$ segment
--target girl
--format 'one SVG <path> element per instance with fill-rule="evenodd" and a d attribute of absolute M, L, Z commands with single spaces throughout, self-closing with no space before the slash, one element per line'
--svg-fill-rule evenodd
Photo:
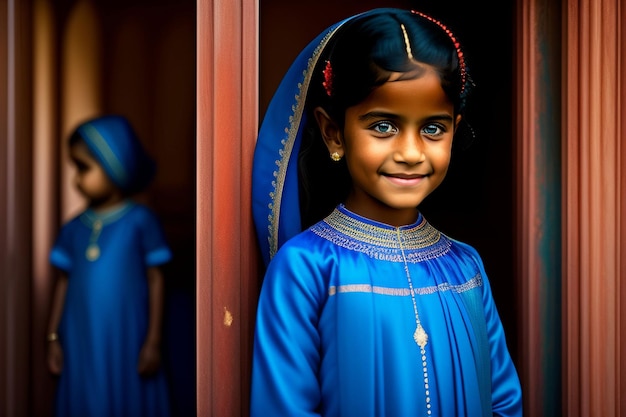
<path fill-rule="evenodd" d="M 164 278 L 159 266 L 169 261 L 172 255 L 155 214 L 145 206 L 131 201 L 129 197 L 147 187 L 155 172 L 154 163 L 145 152 L 127 120 L 119 116 L 106 116 L 85 122 L 76 129 L 69 141 L 71 159 L 76 167 L 75 185 L 88 202 L 88 208 L 63 226 L 50 254 L 50 262 L 61 271 L 55 290 L 48 330 L 48 365 L 51 372 L 59 376 L 56 400 L 56 416 L 169 416 L 169 403 L 165 376 L 161 369 L 161 330 L 164 300 Z"/>
<path fill-rule="evenodd" d="M 253 168 L 253 206 L 255 223 L 267 269 L 258 305 L 253 362 L 251 401 L 251 416 L 342 416 L 522 416 L 521 384 L 508 350 L 502 326 L 480 256 L 472 247 L 442 234 L 427 222 L 417 207 L 444 180 L 451 158 L 453 140 L 457 144 L 466 100 L 472 84 L 463 52 L 454 34 L 440 22 L 419 12 L 384 8 L 353 16 L 329 28 L 303 50 L 287 73 L 268 108 L 258 139 Z"/>

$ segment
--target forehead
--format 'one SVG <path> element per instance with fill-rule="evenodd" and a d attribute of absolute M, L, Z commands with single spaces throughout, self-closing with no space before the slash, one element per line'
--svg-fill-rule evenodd
<path fill-rule="evenodd" d="M 414 78 L 407 78 L 401 73 L 394 73 L 389 80 L 380 86 L 373 90 L 365 100 L 353 107 L 360 108 L 364 111 L 369 111 L 376 108 L 387 109 L 393 109 L 401 112 L 416 111 L 420 111 L 444 113 L 453 113 L 453 104 L 448 98 L 441 85 L 441 81 L 438 74 L 433 70 L 428 70 Z"/>
<path fill-rule="evenodd" d="M 96 161 L 86 144 L 82 140 L 72 144 L 69 149 L 69 153 L 70 157 L 74 160 L 78 160 L 82 162 L 91 162 L 95 163 Z"/>

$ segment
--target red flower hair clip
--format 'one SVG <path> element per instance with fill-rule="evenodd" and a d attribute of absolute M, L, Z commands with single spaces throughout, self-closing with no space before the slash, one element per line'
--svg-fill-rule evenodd
<path fill-rule="evenodd" d="M 329 59 L 328 61 L 327 59 L 325 68 L 323 71 L 324 79 L 323 83 L 322 83 L 328 96 L 331 97 L 332 93 L 332 80 L 333 76 L 331 63 Z"/>

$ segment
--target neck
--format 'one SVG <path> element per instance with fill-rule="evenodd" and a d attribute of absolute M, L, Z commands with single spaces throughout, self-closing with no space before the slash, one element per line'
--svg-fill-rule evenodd
<path fill-rule="evenodd" d="M 121 195 L 115 195 L 103 200 L 94 200 L 90 201 L 89 208 L 96 212 L 100 212 L 109 210 L 117 207 L 121 205 L 127 199 Z"/>
<path fill-rule="evenodd" d="M 399 227 L 412 224 L 416 221 L 419 215 L 419 212 L 417 208 L 413 208 L 397 209 L 382 205 L 375 206 L 373 205 L 359 205 L 351 204 L 351 202 L 348 198 L 344 204 L 347 209 L 352 212 L 366 218 L 395 227 Z"/>

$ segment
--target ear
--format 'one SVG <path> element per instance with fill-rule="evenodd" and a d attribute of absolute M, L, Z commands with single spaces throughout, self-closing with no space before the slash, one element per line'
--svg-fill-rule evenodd
<path fill-rule="evenodd" d="M 344 155 L 342 136 L 339 126 L 336 124 L 322 107 L 316 107 L 314 110 L 314 114 L 323 139 L 330 154 L 337 152 L 340 156 Z"/>

